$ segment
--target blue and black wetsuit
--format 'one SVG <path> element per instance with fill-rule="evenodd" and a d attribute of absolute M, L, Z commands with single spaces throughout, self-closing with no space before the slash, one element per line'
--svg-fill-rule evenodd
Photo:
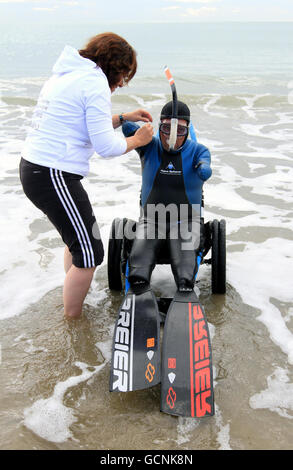
<path fill-rule="evenodd" d="M 176 151 L 166 151 L 161 144 L 160 138 L 154 137 L 150 143 L 143 147 L 136 149 L 141 159 L 142 173 L 141 204 L 141 216 L 136 229 L 136 235 L 129 258 L 129 280 L 131 287 L 148 285 L 158 254 L 166 244 L 169 252 L 171 267 L 178 288 L 193 288 L 195 275 L 197 270 L 196 251 L 200 242 L 200 212 L 203 182 L 211 175 L 210 163 L 211 159 L 209 149 L 193 140 L 187 139 L 184 145 Z M 128 136 L 134 134 L 138 127 L 135 123 L 126 122 L 122 128 L 124 135 Z M 163 214 L 163 220 L 159 219 Z"/>

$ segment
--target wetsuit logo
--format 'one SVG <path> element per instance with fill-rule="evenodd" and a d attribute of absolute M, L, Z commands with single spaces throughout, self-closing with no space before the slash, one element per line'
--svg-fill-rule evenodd
<path fill-rule="evenodd" d="M 170 174 L 177 175 L 181 175 L 181 170 L 176 170 L 175 165 L 170 161 L 168 165 L 164 168 L 166 169 L 161 169 L 161 173 L 164 174 Z"/>

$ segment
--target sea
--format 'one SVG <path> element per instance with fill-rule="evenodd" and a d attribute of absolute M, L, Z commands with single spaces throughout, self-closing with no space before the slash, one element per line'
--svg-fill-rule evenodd
<path fill-rule="evenodd" d="M 73 450 L 228 450 L 293 450 L 293 111 L 293 23 L 232 23 L 140 24 L 2 24 L 0 39 L 0 337 L 0 449 Z M 138 72 L 128 86 L 112 94 L 113 113 L 122 113 L 142 107 L 151 112 L 156 133 L 161 108 L 172 97 L 163 66 L 168 65 L 175 79 L 178 97 L 189 105 L 198 141 L 211 149 L 213 175 L 204 185 L 205 221 L 225 219 L 227 234 L 227 291 L 224 296 L 211 293 L 211 269 L 208 264 L 200 267 L 195 288 L 205 309 L 212 340 L 215 401 L 215 416 L 201 420 L 168 415 L 160 412 L 160 384 L 148 390 L 126 393 L 109 393 L 109 377 L 113 328 L 123 293 L 109 291 L 107 273 L 107 255 L 110 226 L 115 217 L 137 219 L 139 215 L 140 163 L 135 151 L 112 160 L 93 155 L 89 175 L 82 181 L 90 199 L 100 228 L 106 254 L 103 264 L 98 267 L 80 319 L 71 321 L 64 320 L 62 298 L 64 246 L 57 232 L 47 219 L 24 195 L 19 179 L 18 167 L 23 145 L 40 90 L 65 45 L 81 48 L 91 36 L 104 31 L 113 31 L 125 37 L 137 51 Z M 152 287 L 158 295 L 173 296 L 176 290 L 170 266 L 161 264 L 154 269 Z"/>

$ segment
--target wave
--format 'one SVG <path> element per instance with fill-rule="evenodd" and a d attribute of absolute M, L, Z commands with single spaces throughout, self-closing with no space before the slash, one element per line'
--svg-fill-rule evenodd
<path fill-rule="evenodd" d="M 288 96 L 258 95 L 232 95 L 210 94 L 181 94 L 180 99 L 185 102 L 191 107 L 199 106 L 206 108 L 225 109 L 229 110 L 237 109 L 239 110 L 249 108 L 256 111 L 264 109 L 268 109 L 281 110 L 289 113 L 292 112 L 292 105 L 289 103 Z M 114 108 L 121 106 L 128 110 L 138 106 L 142 106 L 150 108 L 161 107 L 171 98 L 168 93 L 162 94 L 131 93 L 127 94 L 113 96 L 112 101 Z M 10 109 L 16 107 L 33 108 L 37 103 L 37 98 L 33 98 L 21 96 L 8 96 L 2 95 L 0 98 L 0 106 Z"/>
<path fill-rule="evenodd" d="M 34 106 L 37 104 L 37 100 L 30 98 L 15 96 L 16 97 L 6 96 L 1 96 L 0 101 L 1 99 L 2 103 L 9 105 L 14 105 L 19 106 L 17 105 L 24 106 Z"/>
<path fill-rule="evenodd" d="M 230 109 L 252 108 L 259 111 L 263 108 L 284 109 L 289 112 L 292 110 L 291 96 L 292 92 L 292 83 L 281 76 L 250 76 L 242 75 L 236 76 L 198 75 L 193 72 L 179 75 L 176 79 L 177 92 L 179 99 L 186 102 L 191 106 L 212 106 L 217 108 Z M 171 99 L 171 91 L 168 83 L 162 73 L 154 75 L 150 74 L 137 74 L 127 87 L 117 90 L 112 96 L 112 104 L 124 106 L 128 109 L 136 105 L 153 107 L 163 105 L 166 101 Z M 45 77 L 24 77 L 11 79 L 0 79 L 0 106 L 18 106 L 31 107 L 35 106 L 41 89 L 46 79 Z"/>
<path fill-rule="evenodd" d="M 289 102 L 287 95 L 255 94 L 222 94 L 218 93 L 202 94 L 197 94 L 183 93 L 179 98 L 190 106 L 195 106 L 199 105 L 203 106 L 211 104 L 215 107 L 222 108 L 241 109 L 248 106 L 252 108 L 259 109 L 266 108 L 285 109 L 292 112 L 292 106 Z M 129 105 L 138 104 L 161 105 L 171 98 L 168 93 L 155 93 L 151 94 L 141 93 L 132 93 L 129 95 L 126 94 L 113 96 L 112 100 L 113 104 L 125 104 Z"/>

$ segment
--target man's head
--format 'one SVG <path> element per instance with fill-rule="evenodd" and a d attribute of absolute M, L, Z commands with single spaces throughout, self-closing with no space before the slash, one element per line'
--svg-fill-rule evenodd
<path fill-rule="evenodd" d="M 177 138 L 175 146 L 175 150 L 181 147 L 185 142 L 188 136 L 188 128 L 190 120 L 190 111 L 188 107 L 184 102 L 178 101 L 178 117 Z M 169 140 L 171 127 L 172 109 L 172 101 L 169 101 L 162 109 L 160 119 L 160 128 L 159 126 L 160 133 L 160 138 L 164 149 L 169 150 Z"/>

